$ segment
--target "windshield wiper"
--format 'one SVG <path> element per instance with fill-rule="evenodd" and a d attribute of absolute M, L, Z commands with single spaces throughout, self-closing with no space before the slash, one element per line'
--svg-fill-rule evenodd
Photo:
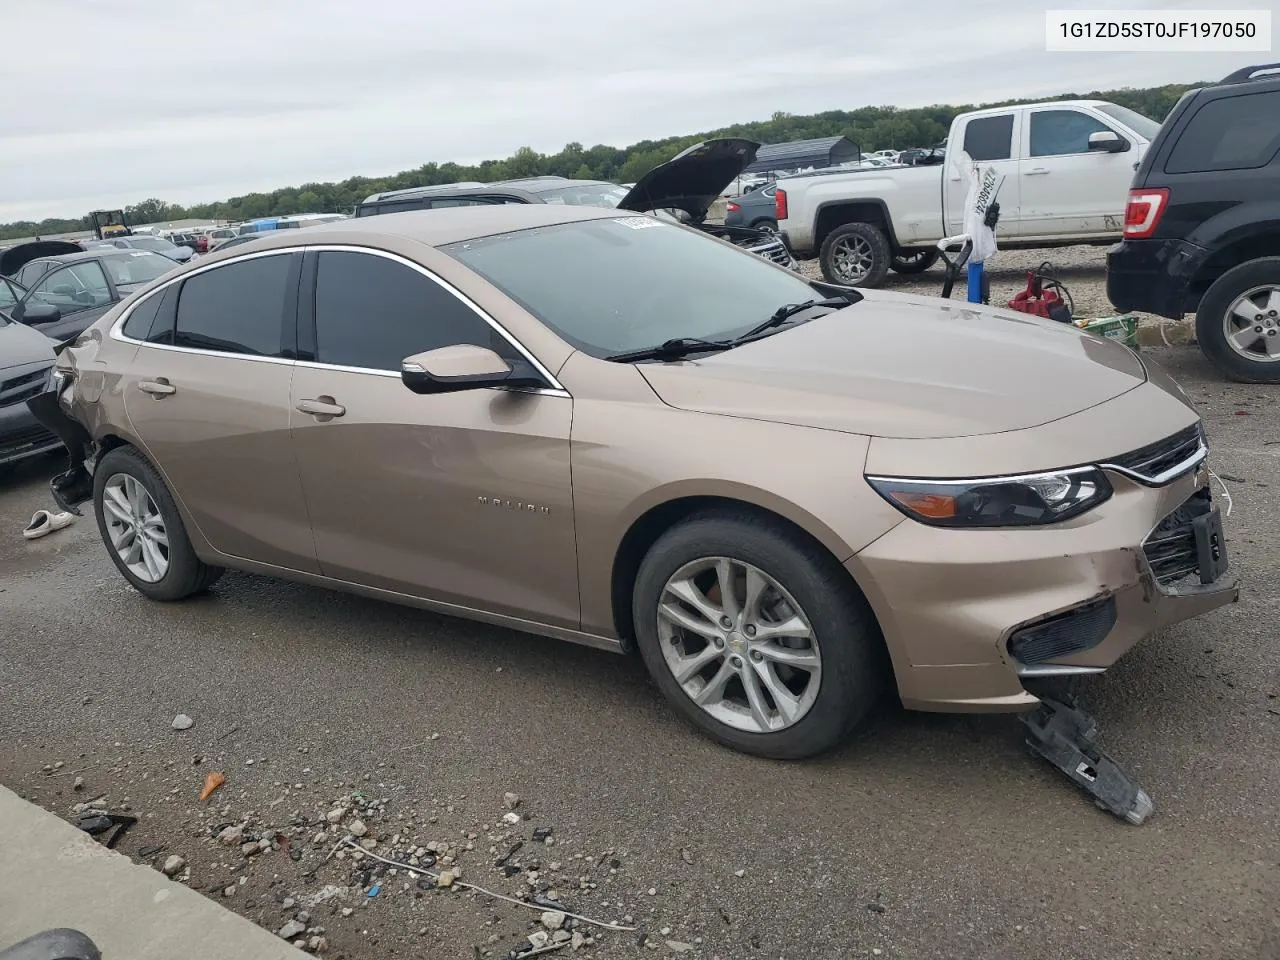
<path fill-rule="evenodd" d="M 767 319 L 731 341 L 735 346 L 744 343 L 773 328 L 780 326 L 796 315 L 810 309 L 827 307 L 836 308 L 847 306 L 856 302 L 861 297 L 842 296 L 822 299 L 815 299 L 793 304 L 786 304 L 779 308 Z"/>
<path fill-rule="evenodd" d="M 725 350 L 737 345 L 735 341 L 722 341 L 693 338 L 677 338 L 668 340 L 659 345 L 610 355 L 603 358 L 608 361 L 625 362 L 649 359 L 676 360 L 694 353 Z"/>

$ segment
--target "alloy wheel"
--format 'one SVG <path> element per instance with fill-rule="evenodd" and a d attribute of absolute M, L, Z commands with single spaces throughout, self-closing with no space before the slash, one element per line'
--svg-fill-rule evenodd
<path fill-rule="evenodd" d="M 1252 362 L 1280 362 L 1280 285 L 1268 284 L 1249 289 L 1234 300 L 1223 319 L 1223 336 L 1234 352 Z"/>
<path fill-rule="evenodd" d="M 163 518 L 154 500 L 141 482 L 130 474 L 118 473 L 108 478 L 103 488 L 102 505 L 108 534 L 113 548 L 122 562 L 136 578 L 147 583 L 156 583 L 163 579 L 169 568 L 169 542 Z"/>
<path fill-rule="evenodd" d="M 832 250 L 832 269 L 845 284 L 855 285 L 865 280 L 870 274 L 874 265 L 874 255 L 871 245 L 865 238 L 858 236 L 846 236 L 836 241 Z"/>
<path fill-rule="evenodd" d="M 733 728 L 754 733 L 775 733 L 795 725 L 809 712 L 817 698 L 821 680 L 822 661 L 818 640 L 807 616 L 796 601 L 773 577 L 749 563 L 728 557 L 707 557 L 685 564 L 669 578 L 660 597 L 657 621 L 659 638 L 665 663 L 685 694 L 711 717 Z"/>

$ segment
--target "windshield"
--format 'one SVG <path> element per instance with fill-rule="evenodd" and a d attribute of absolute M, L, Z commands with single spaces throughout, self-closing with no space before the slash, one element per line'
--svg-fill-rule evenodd
<path fill-rule="evenodd" d="M 161 276 L 176 268 L 177 264 L 169 258 L 143 250 L 134 250 L 125 255 L 103 257 L 101 262 L 115 284 L 138 284 L 148 282 Z"/>
<path fill-rule="evenodd" d="M 1098 104 L 1097 109 L 1122 123 L 1147 140 L 1152 141 L 1160 131 L 1161 124 L 1145 116 L 1125 107 L 1113 104 Z"/>
<path fill-rule="evenodd" d="M 609 209 L 616 208 L 629 191 L 617 185 L 611 184 L 581 184 L 541 192 L 537 195 L 546 203 L 590 206 Z"/>
<path fill-rule="evenodd" d="M 813 299 L 816 290 L 792 273 L 690 229 L 640 215 L 561 224 L 451 244 L 440 248 L 500 288 L 573 346 L 597 358 L 654 346 L 675 338 L 721 339 L 742 334 L 767 318 L 781 306 Z"/>
<path fill-rule="evenodd" d="M 158 237 L 140 236 L 135 235 L 131 239 L 133 247 L 162 253 L 166 253 L 177 249 L 175 245 L 164 239 Z"/>

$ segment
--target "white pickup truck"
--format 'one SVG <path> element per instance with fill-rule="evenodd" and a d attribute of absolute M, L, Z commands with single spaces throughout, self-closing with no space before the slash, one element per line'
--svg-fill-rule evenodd
<path fill-rule="evenodd" d="M 937 260 L 936 241 L 960 233 L 968 182 L 955 165 L 956 151 L 965 150 L 973 161 L 1000 174 L 998 242 L 1004 248 L 1105 244 L 1121 239 L 1128 188 L 1138 164 L 1161 125 L 1127 108 L 1102 101 L 1078 100 L 1023 104 L 958 114 L 950 129 L 945 162 L 941 165 L 815 172 L 779 180 L 775 198 L 778 226 L 792 250 L 802 258 L 818 253 L 823 274 L 830 283 L 877 287 L 890 269 L 903 273 L 921 273 Z"/>

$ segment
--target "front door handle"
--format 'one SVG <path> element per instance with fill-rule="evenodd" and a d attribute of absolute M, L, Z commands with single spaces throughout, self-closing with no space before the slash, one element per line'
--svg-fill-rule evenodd
<path fill-rule="evenodd" d="M 166 378 L 160 377 L 155 380 L 149 381 L 140 381 L 137 385 L 139 390 L 152 396 L 157 399 L 176 393 L 177 388 L 169 383 Z"/>
<path fill-rule="evenodd" d="M 329 396 L 321 396 L 317 398 L 300 400 L 296 405 L 296 409 L 302 413 L 325 419 L 343 416 L 346 412 L 345 407 L 335 402 L 334 398 Z"/>
<path fill-rule="evenodd" d="M 1039 167 L 1025 171 L 1025 175 L 1031 176 L 1038 175 L 1046 175 L 1051 171 L 1047 168 Z"/>

